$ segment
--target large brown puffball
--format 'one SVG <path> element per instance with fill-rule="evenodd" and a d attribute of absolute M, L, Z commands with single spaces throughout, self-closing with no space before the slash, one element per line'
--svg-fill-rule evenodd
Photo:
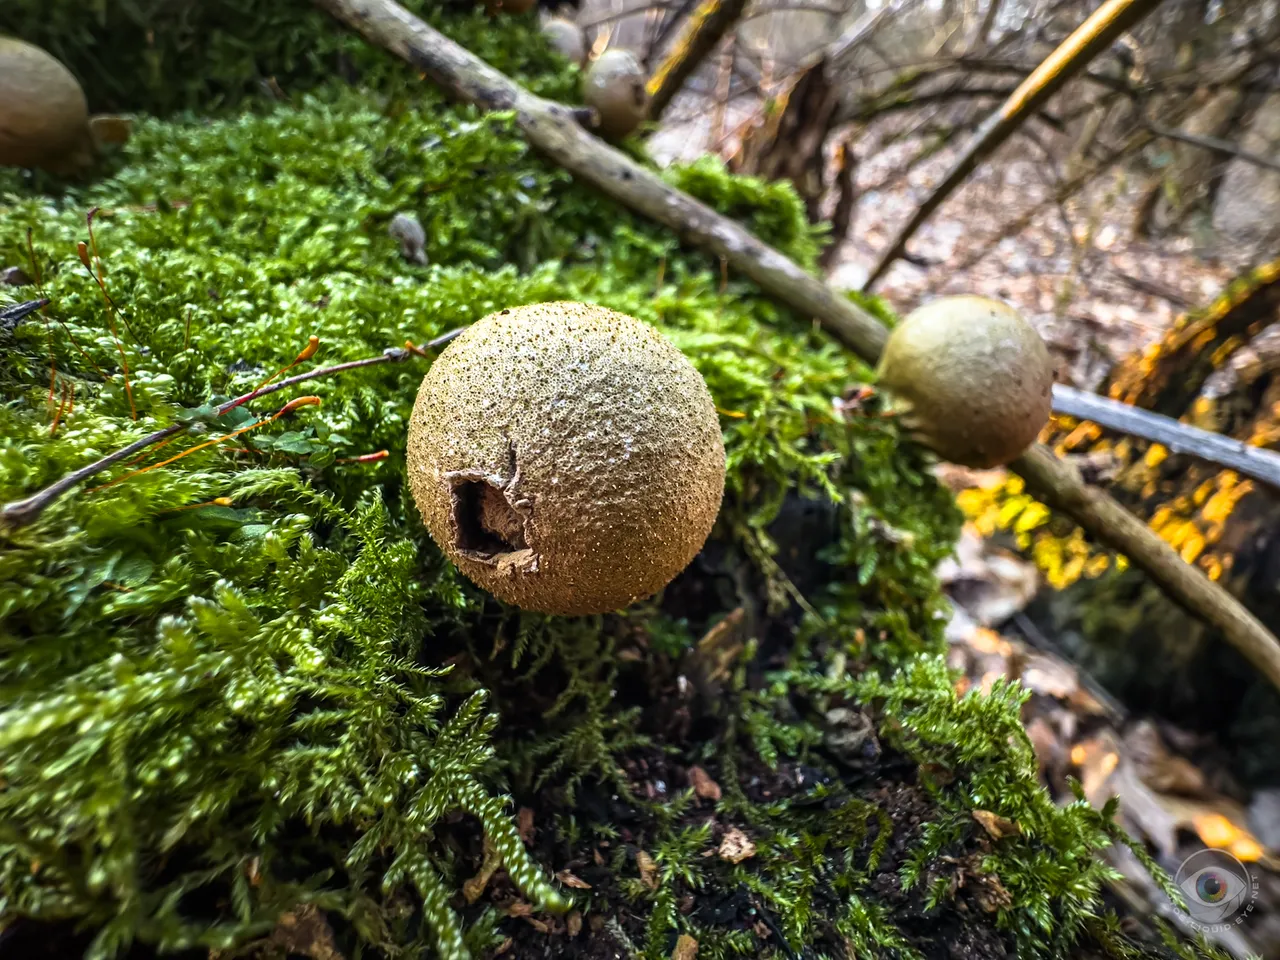
<path fill-rule="evenodd" d="M 87 102 L 80 84 L 63 64 L 41 48 L 14 38 L 0 37 L 0 165 L 48 169 L 56 173 L 70 172 L 91 163 L 92 153 Z"/>
<path fill-rule="evenodd" d="M 986 469 L 1010 463 L 1032 445 L 1050 417 L 1054 366 L 1041 336 L 1016 310 L 1001 302 L 977 295 L 941 297 L 913 311 L 892 331 L 879 363 L 879 383 L 890 391 L 902 413 L 904 424 L 944 459 L 965 466 Z"/>
<path fill-rule="evenodd" d="M 585 75 L 583 93 L 585 102 L 599 114 L 601 131 L 609 137 L 620 138 L 632 133 L 646 118 L 649 102 L 645 73 L 638 59 L 631 52 L 617 48 L 604 51 L 588 68 Z"/>
<path fill-rule="evenodd" d="M 473 324 L 441 353 L 422 382 L 410 423 L 407 468 L 412 493 L 431 537 L 468 578 L 504 601 L 531 610 L 567 615 L 609 612 L 655 594 L 688 565 L 707 539 L 720 509 L 725 477 L 725 453 L 717 414 L 704 379 L 678 349 L 648 324 L 599 306 L 571 301 L 514 307 L 490 315 Z"/>

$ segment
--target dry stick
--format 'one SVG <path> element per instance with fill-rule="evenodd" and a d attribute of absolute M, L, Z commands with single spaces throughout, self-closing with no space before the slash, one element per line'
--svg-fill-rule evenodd
<path fill-rule="evenodd" d="M 6 329 L 16 325 L 20 321 L 48 305 L 52 301 L 43 297 L 39 299 L 17 303 L 8 307 L 0 307 L 0 330 Z"/>
<path fill-rule="evenodd" d="M 411 63 L 456 98 L 492 110 L 511 110 L 528 140 L 551 160 L 631 209 L 651 218 L 722 258 L 796 313 L 816 318 L 849 348 L 871 363 L 879 357 L 888 333 L 875 317 L 727 218 L 664 182 L 658 175 L 580 128 L 566 106 L 537 97 L 390 0 L 313 0 L 317 4 L 373 42 Z M 1280 642 L 1227 591 L 1184 562 L 1170 546 L 1101 490 L 1087 486 L 1079 474 L 1042 446 L 1034 447 L 1013 465 L 1030 487 L 1092 534 L 1144 569 L 1159 586 L 1190 611 L 1222 631 L 1225 637 L 1280 689 Z"/>
<path fill-rule="evenodd" d="M 879 355 L 888 333 L 873 316 L 726 217 L 666 183 L 658 174 L 601 141 L 575 122 L 571 110 L 564 105 L 536 97 L 390 0 L 313 0 L 377 44 L 407 60 L 456 97 L 490 110 L 514 111 L 517 123 L 531 143 L 553 161 L 627 206 L 651 218 L 728 261 L 773 296 L 805 314 L 820 318 L 860 355 L 873 358 Z"/>
<path fill-rule="evenodd" d="M 1100 426 L 1165 445 L 1172 453 L 1189 455 L 1218 465 L 1225 466 L 1262 482 L 1280 492 L 1280 454 L 1180 422 L 1171 418 L 1088 392 L 1057 384 L 1053 390 L 1053 409 L 1057 413 L 1092 422 Z"/>
<path fill-rule="evenodd" d="M 1226 590 L 1183 561 L 1176 552 L 1139 519 L 1100 489 L 1086 484 L 1077 469 L 1059 459 L 1045 446 L 1037 444 L 1011 465 L 1043 503 L 1072 517 L 1091 533 L 1116 548 L 1140 565 L 1153 581 L 1196 616 L 1220 630 L 1226 639 L 1274 685 L 1280 689 L 1280 645 L 1263 624 Z"/>
<path fill-rule="evenodd" d="M 1001 107 L 982 124 L 949 172 L 896 235 L 869 275 L 863 289 L 868 291 L 901 255 L 915 232 L 985 158 L 1006 141 L 1042 104 L 1120 35 L 1158 5 L 1161 0 L 1107 0 L 1022 82 Z"/>
<path fill-rule="evenodd" d="M 688 79 L 740 18 L 746 5 L 746 0 L 702 0 L 691 16 L 685 30 L 676 42 L 673 48 L 654 71 L 648 85 L 650 94 L 649 119 L 656 122 Z"/>
<path fill-rule="evenodd" d="M 0 510 L 0 529 L 21 527 L 33 522 L 52 503 L 75 486 L 153 445 L 186 431 L 191 423 L 176 423 L 150 434 L 64 477 L 27 498 L 7 504 Z M 411 355 L 426 355 L 425 351 L 443 346 L 460 334 L 463 328 L 458 328 L 435 338 L 422 347 L 390 348 L 380 355 L 317 369 L 257 389 L 223 404 L 217 408 L 216 415 L 221 415 L 249 401 L 307 381 L 353 369 L 407 360 Z"/>

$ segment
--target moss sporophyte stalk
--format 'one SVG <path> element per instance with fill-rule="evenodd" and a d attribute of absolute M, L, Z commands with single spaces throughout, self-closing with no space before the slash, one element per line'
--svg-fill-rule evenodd
<path fill-rule="evenodd" d="M 0 955 L 33 956 L 31 944 L 99 958 L 181 952 L 219 958 L 290 949 L 300 936 L 348 958 L 670 955 L 681 937 L 697 940 L 699 960 L 751 957 L 1077 956 L 1168 956 L 1129 939 L 1104 912 L 1102 849 L 1121 838 L 1105 812 L 1049 800 L 1017 716 L 1026 693 L 1009 684 L 957 698 L 942 657 L 945 604 L 932 569 L 953 546 L 960 516 L 923 453 L 869 399 L 857 416 L 839 402 L 873 378 L 866 366 L 700 254 L 574 181 L 527 150 L 508 117 L 449 106 L 416 76 L 334 27 L 307 4 L 220 0 L 190 7 L 190 17 L 142 24 L 134 5 L 107 3 L 98 19 L 62 2 L 0 8 L 0 28 L 55 50 L 99 108 L 137 113 L 133 139 L 78 182 L 0 170 L 0 261 L 39 283 L 0 289 L 0 306 L 49 299 L 0 331 L 0 502 L 14 503 L 150 435 L 173 428 L 0 536 Z M 700 494 L 698 517 L 718 516 L 700 551 L 693 523 L 664 588 L 656 576 L 627 592 L 656 594 L 609 614 L 550 616 L 505 605 L 467 579 L 423 527 L 406 464 L 415 400 L 438 352 L 415 346 L 504 310 L 563 301 L 597 305 L 653 327 L 663 368 L 691 392 L 672 398 L 713 482 L 723 444 L 722 504 Z M 707 159 L 663 174 L 811 268 L 821 243 L 790 188 L 734 176 Z M 545 45 L 536 17 L 432 8 L 426 16 L 491 63 L 547 94 L 578 103 L 580 73 Z M 485 545 L 527 536 L 479 480 L 454 484 Z M 423 225 L 426 265 L 405 257 L 387 227 L 401 213 Z M 977 808 L 1019 824 L 1018 832 L 994 841 L 972 819 Z"/>

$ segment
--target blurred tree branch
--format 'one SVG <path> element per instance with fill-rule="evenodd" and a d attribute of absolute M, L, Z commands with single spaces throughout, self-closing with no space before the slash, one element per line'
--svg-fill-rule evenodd
<path fill-rule="evenodd" d="M 1280 172 L 1280 161 L 1263 156 L 1244 149 L 1236 144 L 1216 137 L 1202 136 L 1180 130 L 1173 129 L 1156 124 L 1147 124 L 1147 128 L 1158 137 L 1180 141 L 1215 152 L 1240 158 L 1244 161 L 1269 170 Z"/>
<path fill-rule="evenodd" d="M 670 52 L 653 71 L 648 85 L 651 98 L 649 113 L 650 120 L 658 120 L 671 101 L 702 62 L 716 47 L 742 15 L 747 0 L 701 0 Z"/>
<path fill-rule="evenodd" d="M 1126 30 L 1159 5 L 1160 0 L 1107 0 L 1025 79 L 1000 108 L 984 122 L 945 177 L 897 233 L 868 276 L 864 289 L 870 290 L 901 255 L 917 230 L 972 172 L 987 157 L 1006 141 L 1051 96 Z"/>

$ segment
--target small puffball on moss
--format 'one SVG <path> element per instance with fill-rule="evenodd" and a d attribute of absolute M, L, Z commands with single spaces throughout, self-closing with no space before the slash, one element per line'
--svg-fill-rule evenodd
<path fill-rule="evenodd" d="M 691 562 L 713 528 L 722 500 L 726 463 L 718 417 L 705 381 L 679 350 L 648 324 L 599 306 L 566 301 L 510 308 L 475 322 L 440 354 L 423 380 L 409 425 L 408 479 L 416 504 L 433 539 L 467 577 L 502 600 L 530 610 L 569 615 L 610 612 L 655 594 Z"/>
<path fill-rule="evenodd" d="M 428 266 L 428 259 L 425 253 L 426 234 L 419 220 L 411 214 L 397 213 L 388 224 L 388 233 L 400 243 L 402 257 L 406 260 L 421 266 Z"/>
<path fill-rule="evenodd" d="M 1054 370 L 1048 350 L 1036 330 L 1013 308 L 990 298 L 966 295 L 939 298 L 915 310 L 892 331 L 879 363 L 878 380 L 893 396 L 906 426 L 947 461 L 970 467 L 987 469 L 1012 462 L 1032 444 L 1049 419 Z"/>
<path fill-rule="evenodd" d="M 632 133 L 646 118 L 649 102 L 645 73 L 638 59 L 630 52 L 619 48 L 604 51 L 590 66 L 584 78 L 584 101 L 599 114 L 601 130 L 608 136 L 619 138 Z"/>
<path fill-rule="evenodd" d="M 550 17 L 543 24 L 542 31 L 551 47 L 567 59 L 580 66 L 587 60 L 587 44 L 585 34 L 578 25 L 562 17 Z"/>
<path fill-rule="evenodd" d="M 0 37 L 0 165 L 46 169 L 57 174 L 68 173 L 88 165 L 93 161 L 87 102 L 80 84 L 63 64 L 41 48 L 14 38 Z"/>

